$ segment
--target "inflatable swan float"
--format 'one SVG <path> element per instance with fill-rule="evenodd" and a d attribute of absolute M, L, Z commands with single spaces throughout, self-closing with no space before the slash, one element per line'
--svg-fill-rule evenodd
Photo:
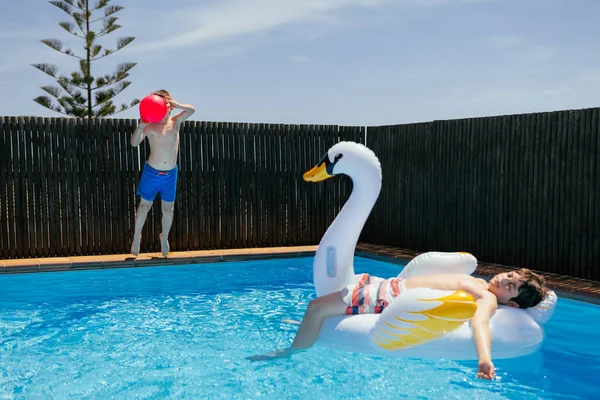
<path fill-rule="evenodd" d="M 381 314 L 369 314 L 329 317 L 323 323 L 317 342 L 329 348 L 394 357 L 409 357 L 466 360 L 477 360 L 469 322 L 476 309 L 474 298 L 462 291 L 443 291 L 424 288 L 408 289 L 399 295 Z M 303 175 L 306 182 L 319 182 L 339 174 L 349 175 L 353 182 L 353 189 L 349 198 L 322 238 L 314 258 L 313 277 L 317 296 L 328 295 L 356 282 L 353 264 L 355 248 L 364 225 L 380 193 L 382 177 L 379 160 L 373 152 L 362 144 L 351 142 L 340 142 L 331 147 L 318 164 Z M 509 358 L 531 354 L 539 348 L 543 339 L 543 325 L 553 313 L 558 298 L 551 291 L 539 305 L 525 310 L 500 306 L 489 322 L 492 335 L 492 355 L 494 359 Z M 472 274 L 478 265 L 476 258 L 467 253 L 447 253 L 432 252 L 419 255 L 408 264 L 398 276 L 405 277 L 455 273 Z"/>

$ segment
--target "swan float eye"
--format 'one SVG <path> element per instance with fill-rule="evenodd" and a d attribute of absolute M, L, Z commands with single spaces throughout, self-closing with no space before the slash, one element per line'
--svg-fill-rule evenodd
<path fill-rule="evenodd" d="M 330 175 L 334 175 L 333 170 L 338 161 L 343 157 L 343 154 L 339 153 L 335 155 L 334 160 L 333 162 L 327 163 L 326 168 L 328 174 Z"/>

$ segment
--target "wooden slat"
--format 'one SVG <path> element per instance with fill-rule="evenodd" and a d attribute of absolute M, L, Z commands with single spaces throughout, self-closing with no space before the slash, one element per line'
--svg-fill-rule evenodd
<path fill-rule="evenodd" d="M 587 158 L 586 154 L 589 149 L 585 148 L 586 144 L 585 137 L 585 122 L 583 110 L 578 110 L 575 112 L 577 123 L 574 128 L 573 134 L 575 139 L 573 151 L 574 163 L 575 163 L 572 177 L 573 187 L 573 202 L 571 228 L 572 235 L 571 240 L 571 257 L 573 268 L 573 276 L 584 276 L 582 253 L 582 235 L 585 228 L 584 224 L 583 205 L 582 201 L 587 185 L 584 187 L 585 182 L 584 173 L 584 164 Z"/>
<path fill-rule="evenodd" d="M 130 193 L 133 189 L 128 185 L 126 165 L 125 160 L 127 151 L 131 144 L 125 134 L 125 120 L 117 120 L 113 125 L 114 128 L 112 136 L 112 147 L 116 153 L 114 157 L 114 167 L 116 183 L 120 189 L 114 193 L 115 197 L 115 208 L 111 210 L 113 221 L 117 221 L 116 227 L 117 233 L 117 246 L 120 253 L 129 253 L 133 232 L 132 227 L 135 217 L 135 204 L 131 208 L 128 201 Z"/>
<path fill-rule="evenodd" d="M 216 140 L 218 128 L 217 123 L 209 123 L 208 130 L 208 151 L 209 173 L 210 179 L 209 183 L 210 203 L 209 221 L 210 227 L 210 248 L 213 249 L 219 248 L 220 242 L 220 213 L 221 211 L 219 207 L 217 185 L 218 164 L 217 160 L 218 156 L 217 140 Z"/>
<path fill-rule="evenodd" d="M 20 257 L 27 257 L 27 251 L 26 250 L 28 245 L 29 231 L 27 224 L 26 185 L 26 176 L 25 138 L 23 118 L 14 118 L 14 131 L 16 135 L 18 147 L 18 164 L 19 168 L 18 175 L 18 180 L 15 181 L 15 201 L 17 206 L 16 215 L 17 249 L 17 255 Z"/>
<path fill-rule="evenodd" d="M 7 189 L 8 191 L 8 222 L 9 252 L 10 258 L 16 258 L 17 252 L 17 245 L 16 214 L 16 191 L 17 183 L 21 178 L 18 173 L 17 162 L 18 164 L 18 138 L 15 127 L 16 125 L 14 117 L 7 117 L 4 122 L 4 125 L 7 132 L 7 142 L 10 141 L 11 146 L 10 157 L 7 161 L 7 170 L 10 178 Z"/>
<path fill-rule="evenodd" d="M 186 121 L 183 127 L 183 132 L 187 137 L 187 145 L 186 149 L 187 161 L 185 181 L 186 189 L 187 193 L 186 198 L 186 213 L 183 220 L 186 222 L 185 232 L 186 236 L 185 245 L 185 250 L 193 250 L 198 248 L 197 224 L 198 220 L 198 197 L 195 176 L 198 172 L 198 168 L 196 163 L 199 155 L 193 152 L 198 138 L 194 133 L 194 121 Z"/>
<path fill-rule="evenodd" d="M 210 238 L 211 234 L 210 219 L 211 208 L 210 199 L 210 195 L 208 187 L 210 174 L 209 169 L 209 160 L 208 162 L 209 153 L 208 144 L 209 146 L 208 135 L 208 123 L 202 121 L 200 140 L 201 138 L 202 158 L 202 185 L 200 189 L 202 197 L 202 216 L 200 229 L 201 241 L 201 249 L 210 249 Z"/>
<path fill-rule="evenodd" d="M 536 202 L 538 210 L 537 209 L 536 231 L 537 231 L 535 248 L 536 254 L 536 264 L 549 262 L 545 248 L 547 244 L 549 234 L 548 223 L 549 204 L 548 189 L 548 180 L 550 171 L 549 158 L 549 142 L 550 136 L 548 132 L 548 121 L 550 117 L 550 113 L 543 113 L 538 115 L 537 122 L 537 138 L 538 167 L 537 176 L 538 180 L 537 189 L 538 197 Z"/>
<path fill-rule="evenodd" d="M 30 117 L 24 117 L 22 118 L 24 129 L 23 133 L 24 135 L 25 155 L 26 175 L 26 189 L 25 193 L 26 199 L 26 204 L 22 205 L 27 209 L 26 217 L 28 233 L 26 238 L 28 257 L 34 256 L 38 256 L 38 250 L 36 241 L 35 206 L 34 190 L 33 155 L 33 145 L 34 147 L 33 131 L 34 127 L 32 126 Z"/>
<path fill-rule="evenodd" d="M 224 208 L 223 217 L 223 226 L 222 247 L 227 248 L 232 248 L 235 238 L 235 217 L 233 205 L 234 201 L 233 194 L 235 193 L 232 187 L 231 175 L 232 171 L 232 162 L 233 160 L 231 142 L 231 123 L 224 123 L 222 127 L 221 143 L 222 151 L 221 168 L 220 166 L 222 195 Z"/>
<path fill-rule="evenodd" d="M 108 166 L 108 151 L 106 143 L 107 137 L 106 127 L 107 123 L 107 119 L 94 120 L 95 126 L 93 135 L 96 143 L 96 155 L 97 163 L 96 170 L 98 197 L 98 212 L 97 216 L 99 224 L 99 237 L 98 248 L 99 254 L 111 254 L 112 250 L 110 247 L 110 228 L 109 209 L 110 205 L 109 184 L 110 180 L 106 173 Z"/>
<path fill-rule="evenodd" d="M 479 200 L 479 194 L 476 185 L 476 181 L 478 172 L 474 163 L 477 156 L 474 144 L 475 126 L 475 121 L 472 119 L 467 119 L 465 127 L 465 141 L 467 157 L 465 161 L 466 171 L 466 175 L 465 180 L 467 196 L 465 198 L 466 207 L 465 224 L 467 243 L 466 251 L 476 254 L 475 248 L 479 233 L 479 227 L 477 224 L 477 216 L 474 211 L 476 205 Z"/>
<path fill-rule="evenodd" d="M 560 159 L 559 154 L 560 144 L 558 126 L 560 116 L 560 112 L 551 112 L 549 119 L 549 124 L 547 134 L 549 137 L 549 147 L 547 151 L 549 162 L 548 168 L 549 172 L 548 181 L 548 191 L 547 195 L 549 211 L 548 212 L 548 240 L 545 249 L 548 261 L 548 272 L 556 272 L 560 270 L 560 266 L 558 258 L 558 238 L 560 234 L 559 226 L 560 216 L 558 211 L 559 207 L 559 199 L 558 192 L 561 190 L 560 185 Z"/>
<path fill-rule="evenodd" d="M 202 198 L 202 216 L 200 228 L 200 247 L 203 249 L 210 249 L 210 223 L 209 219 L 210 209 L 210 199 L 208 187 L 209 183 L 208 149 L 208 127 L 206 122 L 202 122 L 201 129 L 200 143 L 202 150 L 202 176 L 200 189 Z"/>
<path fill-rule="evenodd" d="M 77 132 L 73 128 L 73 119 L 67 120 L 67 128 L 64 133 L 64 144 L 62 166 L 62 184 L 64 188 L 64 198 L 66 213 L 65 225 L 66 254 L 77 254 L 75 245 L 75 241 L 80 239 L 75 237 L 75 217 L 79 212 L 79 205 L 77 199 L 77 194 L 73 192 L 74 169 L 76 168 L 76 161 L 78 156 L 77 151 Z M 98 215 L 97 211 L 92 210 L 90 219 L 95 219 Z M 76 124 L 81 124 L 81 119 Z"/>
<path fill-rule="evenodd" d="M 10 246 L 8 224 L 9 226 L 8 211 L 8 198 L 9 176 L 12 182 L 11 172 L 9 172 L 9 167 L 8 162 L 11 157 L 10 154 L 11 149 L 10 145 L 9 136 L 5 122 L 6 117 L 0 117 L 0 257 L 4 259 L 9 257 L 9 253 Z"/>
<path fill-rule="evenodd" d="M 235 215 L 237 227 L 236 228 L 236 240 L 234 244 L 235 248 L 244 248 L 246 243 L 244 229 L 244 210 L 242 188 L 247 185 L 242 176 L 245 167 L 243 161 L 242 145 L 243 123 L 234 123 L 232 131 L 230 133 L 233 146 L 235 150 L 234 152 L 235 158 L 233 165 L 233 181 L 232 185 L 235 205 L 236 209 Z"/>
<path fill-rule="evenodd" d="M 118 194 L 123 191 L 124 187 L 120 183 L 120 172 L 117 163 L 121 151 L 120 144 L 116 143 L 116 124 L 117 120 L 111 118 L 104 121 L 104 142 L 106 147 L 107 161 L 105 175 L 106 179 L 105 184 L 107 201 L 106 217 L 109 243 L 108 250 L 113 254 L 118 254 L 126 251 L 121 247 L 124 240 L 123 234 L 124 230 L 123 223 L 123 216 L 117 216 L 116 213 L 120 214 L 124 211 L 119 208 Z"/>
<path fill-rule="evenodd" d="M 44 124 L 42 118 L 32 118 L 33 159 L 34 185 L 35 204 L 34 208 L 36 231 L 36 248 L 37 246 L 36 256 L 43 257 L 46 247 L 44 243 L 45 234 L 44 236 L 45 227 L 43 223 L 43 217 L 45 213 L 45 209 L 43 200 L 44 184 L 45 177 L 44 174 L 45 169 L 44 166 L 46 156 L 43 150 L 43 134 Z"/>
<path fill-rule="evenodd" d="M 255 247 L 252 219 L 252 201 L 251 194 L 254 190 L 252 178 L 254 175 L 253 169 L 254 163 L 252 143 L 252 124 L 245 123 L 243 129 L 243 134 L 241 138 L 241 143 L 244 162 L 242 172 L 242 179 L 243 177 L 241 196 L 243 204 L 244 222 L 244 247 Z"/>
<path fill-rule="evenodd" d="M 599 122 L 600 116 L 599 108 L 594 108 L 592 117 L 590 130 L 596 139 L 594 142 L 594 172 L 592 181 L 593 185 L 593 189 L 590 202 L 593 206 L 593 212 L 590 216 L 590 221 L 592 229 L 592 237 L 590 245 L 592 254 L 589 260 L 589 264 L 592 269 L 591 277 L 595 280 L 600 280 L 600 268 L 597 267 L 600 265 L 600 126 Z"/>
<path fill-rule="evenodd" d="M 592 227 L 590 223 L 592 219 L 593 210 L 590 201 L 593 191 L 594 184 L 591 181 L 593 174 L 595 151 L 595 133 L 591 131 L 592 125 L 592 110 L 581 110 L 581 131 L 582 161 L 581 172 L 582 176 L 579 187 L 582 205 L 581 214 L 579 224 L 581 253 L 580 271 L 578 275 L 587 279 L 591 279 L 593 275 L 592 268 L 589 263 L 592 258 L 591 250 L 592 234 L 591 235 Z"/>
<path fill-rule="evenodd" d="M 488 138 L 490 145 L 491 155 L 490 153 L 491 168 L 490 191 L 491 229 L 488 236 L 489 255 L 490 259 L 497 259 L 501 256 L 500 241 L 501 217 L 502 219 L 501 208 L 501 173 L 502 167 L 501 144 L 499 140 L 501 137 L 501 121 L 499 117 L 492 117 L 490 121 L 491 123 Z"/>
<path fill-rule="evenodd" d="M 566 134 L 565 154 L 564 185 L 564 198 L 562 218 L 563 223 L 562 238 L 562 257 L 568 273 L 572 274 L 574 270 L 571 260 L 571 228 L 573 200 L 573 194 L 572 192 L 573 182 L 571 181 L 573 173 L 573 164 L 575 163 L 573 159 L 573 149 L 575 139 L 573 133 L 574 117 L 573 110 L 566 113 L 565 135 Z"/>

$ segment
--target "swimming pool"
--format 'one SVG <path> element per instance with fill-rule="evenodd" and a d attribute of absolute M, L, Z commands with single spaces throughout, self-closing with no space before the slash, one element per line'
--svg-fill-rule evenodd
<path fill-rule="evenodd" d="M 541 351 L 531 357 L 496 361 L 498 379 L 492 382 L 475 379 L 476 362 L 428 361 L 416 359 L 389 359 L 335 351 L 316 346 L 289 359 L 263 363 L 250 363 L 245 357 L 289 346 L 298 326 L 282 323 L 285 318 L 300 319 L 307 304 L 314 295 L 312 283 L 312 257 L 259 261 L 0 276 L 0 398 L 224 398 L 300 398 L 323 399 L 447 398 L 460 399 L 597 398 L 600 388 L 595 381 L 600 373 L 598 334 L 600 330 L 600 307 L 560 298 L 555 315 L 546 327 L 546 339 Z M 356 271 L 385 276 L 397 275 L 401 266 L 357 257 L 355 261 Z"/>

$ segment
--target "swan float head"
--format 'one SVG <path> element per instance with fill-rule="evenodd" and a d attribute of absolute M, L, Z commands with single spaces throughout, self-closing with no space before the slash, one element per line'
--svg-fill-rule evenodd
<path fill-rule="evenodd" d="M 381 165 L 375 153 L 364 145 L 357 143 L 344 141 L 336 144 L 330 148 L 317 165 L 303 175 L 303 179 L 307 182 L 320 182 L 340 174 L 348 175 L 353 179 L 366 173 L 370 173 L 371 177 L 381 182 Z"/>

